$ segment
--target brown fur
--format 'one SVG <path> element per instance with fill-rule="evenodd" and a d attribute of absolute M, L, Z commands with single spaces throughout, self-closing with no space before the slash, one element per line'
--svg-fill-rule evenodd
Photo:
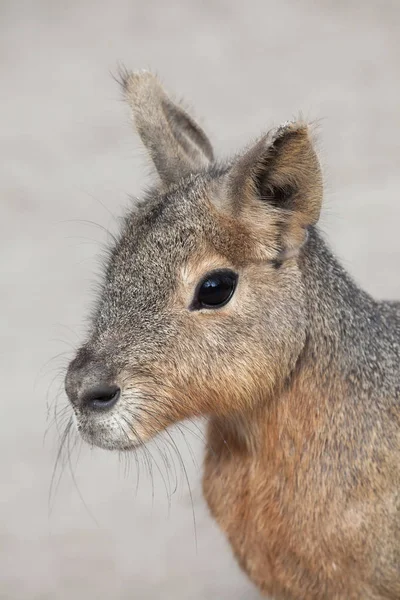
<path fill-rule="evenodd" d="M 212 513 L 229 540 L 240 565 L 260 590 L 278 600 L 396 600 L 400 596 L 400 306 L 393 303 L 378 303 L 358 288 L 335 260 L 316 229 L 322 202 L 322 176 L 307 125 L 292 122 L 269 134 L 227 164 L 216 165 L 209 140 L 188 114 L 170 101 L 157 79 L 149 73 L 124 74 L 123 89 L 132 109 L 135 125 L 160 175 L 161 182 L 127 218 L 116 246 L 112 249 L 89 337 L 69 367 L 65 385 L 84 439 L 108 449 L 132 449 L 175 422 L 204 414 L 209 419 L 203 491 Z M 219 309 L 191 308 L 198 284 L 214 269 L 229 269 L 239 276 L 231 301 Z M 108 410 L 94 410 L 86 400 L 97 384 L 119 386 L 119 401 Z"/>

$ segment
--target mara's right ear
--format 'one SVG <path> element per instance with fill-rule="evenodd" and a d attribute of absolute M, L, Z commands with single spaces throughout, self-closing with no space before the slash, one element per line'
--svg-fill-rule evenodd
<path fill-rule="evenodd" d="M 307 227 L 316 224 L 319 218 L 322 200 L 322 175 L 318 159 L 316 155 L 307 125 L 301 122 L 291 122 L 281 127 L 271 134 L 264 136 L 245 153 L 234 162 L 228 175 L 227 208 L 231 214 L 244 221 L 254 230 L 268 231 L 266 242 L 270 248 L 276 250 L 276 259 L 280 262 L 296 254 L 307 237 Z"/>
<path fill-rule="evenodd" d="M 163 183 L 167 186 L 177 182 L 184 177 L 202 170 L 213 160 L 213 150 L 211 144 L 203 131 L 182 108 L 170 100 L 156 76 L 147 71 L 122 74 L 122 84 L 126 98 L 132 110 L 134 123 L 143 143 L 148 151 Z"/>

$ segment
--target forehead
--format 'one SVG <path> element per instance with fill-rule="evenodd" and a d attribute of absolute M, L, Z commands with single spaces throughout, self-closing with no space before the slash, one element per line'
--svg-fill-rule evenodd
<path fill-rule="evenodd" d="M 118 241 L 111 254 L 107 275 L 109 279 L 119 278 L 122 283 L 129 284 L 136 278 L 149 287 L 155 277 L 159 283 L 170 280 L 178 268 L 197 253 L 225 258 L 231 263 L 239 266 L 256 259 L 259 252 L 259 236 L 246 224 L 232 215 L 221 212 L 221 199 L 224 194 L 223 176 L 225 171 L 191 177 L 165 194 L 157 192 L 150 193 L 138 207 L 127 216 Z"/>
<path fill-rule="evenodd" d="M 119 241 L 113 252 L 116 266 L 122 267 L 127 260 L 131 267 L 143 268 L 147 262 L 155 266 L 161 261 L 163 266 L 167 267 L 179 259 L 185 259 L 195 247 L 207 240 L 218 240 L 222 233 L 220 225 L 213 212 L 209 197 L 210 192 L 208 182 L 199 178 L 178 187 L 164 194 L 151 193 L 138 208 L 128 215 L 121 233 Z"/>
<path fill-rule="evenodd" d="M 103 281 L 102 292 L 99 298 L 92 322 L 98 334 L 117 324 L 119 331 L 123 325 L 139 328 L 146 322 L 165 317 L 164 311 L 179 281 L 179 274 L 183 267 L 198 250 L 203 251 L 206 247 L 211 254 L 220 253 L 214 248 L 225 235 L 208 198 L 209 191 L 207 182 L 194 180 L 187 186 L 182 185 L 163 195 L 155 193 L 149 195 L 138 209 L 131 212 L 126 218 L 117 243 L 111 250 Z"/>
<path fill-rule="evenodd" d="M 223 237 L 223 230 L 214 215 L 208 197 L 209 189 L 206 181 L 194 179 L 186 185 L 181 185 L 165 194 L 151 193 L 140 206 L 126 217 L 117 243 L 111 251 L 103 283 L 103 288 L 96 320 L 121 319 L 122 313 L 147 311 L 156 312 L 165 305 L 176 283 L 179 270 L 199 248 L 209 247 L 212 253 L 213 244 Z"/>
<path fill-rule="evenodd" d="M 215 200 L 222 189 L 217 178 L 195 177 L 164 194 L 151 193 L 140 206 L 126 217 L 118 241 L 110 253 L 102 288 L 92 322 L 95 333 L 101 334 L 112 327 L 122 331 L 125 325 L 131 330 L 135 328 L 138 334 L 151 324 L 165 321 L 171 301 L 185 274 L 199 274 L 210 264 L 212 268 L 229 265 L 239 267 L 254 259 L 254 244 L 248 229 L 239 224 L 237 220 L 221 213 Z"/>

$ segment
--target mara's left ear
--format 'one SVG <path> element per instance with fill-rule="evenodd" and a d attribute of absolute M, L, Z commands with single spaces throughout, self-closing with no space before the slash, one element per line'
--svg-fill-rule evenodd
<path fill-rule="evenodd" d="M 322 199 L 322 176 L 320 166 L 312 143 L 307 125 L 294 121 L 281 127 L 273 133 L 265 136 L 234 162 L 228 176 L 228 201 L 235 216 L 244 218 L 250 226 L 262 228 L 263 224 L 269 229 L 269 224 L 274 223 L 277 230 L 275 243 L 279 252 L 279 260 L 284 260 L 297 253 L 307 237 L 307 227 L 316 224 L 319 218 Z"/>
<path fill-rule="evenodd" d="M 206 168 L 209 163 L 213 161 L 213 150 L 211 144 L 206 135 L 200 127 L 181 106 L 173 102 L 167 95 L 157 77 L 148 71 L 143 71 L 132 73 L 127 72 L 121 75 L 123 87 L 126 99 L 131 108 L 135 127 L 154 164 L 163 183 L 167 187 L 192 173 L 196 173 Z"/>

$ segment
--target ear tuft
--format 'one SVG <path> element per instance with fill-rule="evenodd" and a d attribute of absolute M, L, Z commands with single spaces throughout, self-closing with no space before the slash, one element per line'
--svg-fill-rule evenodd
<path fill-rule="evenodd" d="M 166 95 L 157 77 L 152 73 L 146 70 L 141 70 L 134 72 L 125 72 L 121 81 L 122 86 L 125 97 L 128 103 L 133 110 L 144 110 L 146 107 L 146 101 L 154 102 L 156 99 L 160 99 Z"/>

